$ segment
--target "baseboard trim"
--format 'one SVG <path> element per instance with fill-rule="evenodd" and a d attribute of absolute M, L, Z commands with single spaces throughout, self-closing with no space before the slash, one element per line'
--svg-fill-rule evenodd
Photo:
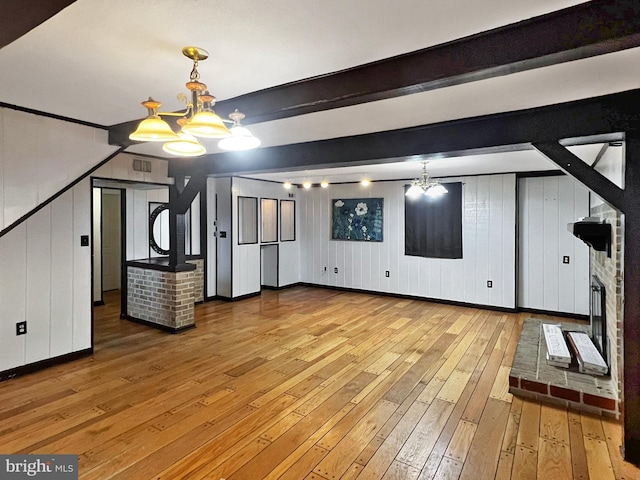
<path fill-rule="evenodd" d="M 121 319 L 123 319 L 139 324 L 150 327 L 173 334 L 177 334 L 195 328 L 196 326 L 195 324 L 181 327 L 175 328 L 168 326 L 159 324 L 127 315 L 121 315 Z"/>
<path fill-rule="evenodd" d="M 232 297 L 216 296 L 215 299 L 227 302 L 235 302 L 262 295 L 260 291 L 252 293 L 236 297 Z"/>
<path fill-rule="evenodd" d="M 302 285 L 299 283 L 292 283 L 294 284 L 289 284 L 281 286 L 273 286 L 263 285 L 261 286 L 261 290 L 270 290 L 277 291 L 284 290 L 297 286 Z"/>
<path fill-rule="evenodd" d="M 590 319 L 588 315 L 577 314 L 565 312 L 560 312 L 544 310 L 539 309 L 523 308 L 519 308 L 518 312 L 528 313 L 542 315 L 546 315 L 566 318 L 570 318 L 583 321 L 589 321 Z"/>
<path fill-rule="evenodd" d="M 69 362 L 92 355 L 93 353 L 93 347 L 86 349 L 43 360 L 33 363 L 17 367 L 0 372 L 0 382 L 12 379 L 21 376 L 36 372 L 50 367 Z"/>
<path fill-rule="evenodd" d="M 517 309 L 513 308 L 471 303 L 442 299 L 395 293 L 374 291 L 344 287 L 301 282 L 296 285 L 323 288 L 339 291 L 358 293 L 391 297 L 395 298 L 415 300 L 419 300 L 448 305 L 481 309 L 509 313 L 517 313 Z"/>

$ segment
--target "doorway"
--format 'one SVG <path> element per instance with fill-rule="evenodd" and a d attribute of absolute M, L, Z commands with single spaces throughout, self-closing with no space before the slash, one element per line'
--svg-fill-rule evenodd
<path fill-rule="evenodd" d="M 272 245 L 261 245 L 260 249 L 261 255 L 261 286 L 268 288 L 278 288 L 278 247 L 277 243 Z"/>
<path fill-rule="evenodd" d="M 121 216 L 121 191 L 116 189 L 112 189 L 102 188 L 102 212 L 101 219 L 102 241 L 102 292 L 121 289 L 122 241 Z"/>

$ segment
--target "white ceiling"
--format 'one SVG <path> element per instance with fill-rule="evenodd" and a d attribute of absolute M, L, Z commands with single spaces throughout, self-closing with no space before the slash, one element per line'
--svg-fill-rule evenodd
<path fill-rule="evenodd" d="M 179 52 L 188 44 L 208 49 L 211 58 L 199 64 L 200 77 L 220 100 L 278 85 L 332 72 L 456 39 L 580 3 L 566 0 L 487 0 L 480 2 L 468 0 L 322 0 L 218 1 L 194 0 L 78 0 L 57 15 L 0 50 L 0 102 L 11 104 L 107 126 L 143 117 L 146 113 L 139 103 L 150 96 L 163 102 L 163 110 L 180 110 L 176 95 L 184 89 L 192 63 Z M 640 88 L 640 47 L 590 58 L 405 96 L 251 125 L 251 129 L 265 147 L 395 129 L 466 117 L 538 106 Z M 430 164 L 435 176 L 555 168 L 534 151 L 524 151 L 449 159 Z M 360 167 L 351 174 L 411 179 L 419 168 L 418 162 L 401 162 L 393 165 Z M 330 181 L 345 181 L 353 168 L 304 173 L 311 178 L 332 177 Z M 157 144 L 129 147 L 131 152 L 163 156 Z M 295 175 L 286 171 L 270 178 L 279 180 Z M 217 152 L 215 142 L 205 144 L 211 153 Z"/>

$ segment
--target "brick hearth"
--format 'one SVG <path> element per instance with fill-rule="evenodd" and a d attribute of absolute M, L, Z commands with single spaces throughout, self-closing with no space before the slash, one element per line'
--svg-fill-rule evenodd
<path fill-rule="evenodd" d="M 510 393 L 556 404 L 573 407 L 577 409 L 598 414 L 612 415 L 618 417 L 619 411 L 615 382 L 608 376 L 598 376 L 580 373 L 574 359 L 569 369 L 550 366 L 546 362 L 546 345 L 541 325 L 543 321 L 532 318 L 525 319 L 509 377 Z M 583 331 L 589 333 L 589 326 L 570 323 L 565 323 L 560 326 L 565 331 Z"/>

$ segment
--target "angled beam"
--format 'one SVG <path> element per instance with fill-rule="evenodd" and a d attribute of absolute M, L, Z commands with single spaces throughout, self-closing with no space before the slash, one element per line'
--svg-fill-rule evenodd
<path fill-rule="evenodd" d="M 556 142 L 548 142 L 546 143 L 533 143 L 533 147 L 550 160 L 556 164 L 564 171 L 575 178 L 594 192 L 610 205 L 624 214 L 625 208 L 625 191 L 619 187 L 584 162 L 578 157 L 563 146 Z"/>
<path fill-rule="evenodd" d="M 185 220 L 185 213 L 190 207 L 197 194 L 203 191 L 206 183 L 206 175 L 196 173 L 191 176 L 185 187 L 184 183 L 185 179 L 184 176 L 176 176 L 174 184 L 169 186 L 169 242 L 170 246 L 169 251 L 169 266 L 175 268 L 186 264 L 185 245 L 185 235 L 186 231 Z"/>
<path fill-rule="evenodd" d="M 184 214 L 189 209 L 197 194 L 202 191 L 206 183 L 206 175 L 200 174 L 195 174 L 190 177 L 189 181 L 184 188 L 179 194 L 179 197 L 175 204 L 176 213 Z"/>
<path fill-rule="evenodd" d="M 403 157 L 438 155 L 448 152 L 459 152 L 511 147 L 529 148 L 531 142 L 554 142 L 559 138 L 568 138 L 604 136 L 633 129 L 640 124 L 640 89 L 600 97 L 548 106 L 458 120 L 404 129 L 347 137 L 257 149 L 252 151 L 219 153 L 192 160 L 184 159 L 169 161 L 169 174 L 189 176 L 195 168 L 202 169 L 203 174 L 226 175 L 259 172 L 391 162 Z"/>
<path fill-rule="evenodd" d="M 627 0 L 595 0 L 544 15 L 439 45 L 345 70 L 274 87 L 216 103 L 216 111 L 224 117 L 237 108 L 247 115 L 246 124 L 276 120 L 309 113 L 390 98 L 489 78 L 640 46 L 640 4 Z M 139 120 L 112 126 L 109 133 L 109 143 L 128 146 L 132 143 L 127 137 L 136 127 Z"/>
<path fill-rule="evenodd" d="M 3 0 L 0 4 L 0 49 L 11 43 L 55 15 L 68 6 L 76 1 L 74 0 Z"/>

